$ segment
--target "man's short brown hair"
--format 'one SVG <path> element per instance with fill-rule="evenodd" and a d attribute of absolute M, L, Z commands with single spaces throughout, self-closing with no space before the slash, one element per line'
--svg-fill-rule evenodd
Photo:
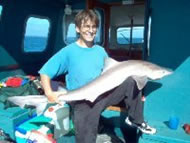
<path fill-rule="evenodd" d="M 99 19 L 96 13 L 91 9 L 85 9 L 87 10 L 83 10 L 78 13 L 75 17 L 75 22 L 76 26 L 80 28 L 82 24 L 82 23 L 84 19 L 84 23 L 85 22 L 89 20 L 93 22 L 95 22 L 97 28 L 99 25 Z"/>

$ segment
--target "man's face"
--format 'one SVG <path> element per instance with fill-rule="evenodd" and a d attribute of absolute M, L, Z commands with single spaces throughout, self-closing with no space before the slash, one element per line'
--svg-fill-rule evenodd
<path fill-rule="evenodd" d="M 97 31 L 97 27 L 94 21 L 93 23 L 91 20 L 88 20 L 85 22 L 86 21 L 82 21 L 81 27 L 76 27 L 76 31 L 80 34 L 80 39 L 87 42 L 93 42 L 94 39 Z"/>

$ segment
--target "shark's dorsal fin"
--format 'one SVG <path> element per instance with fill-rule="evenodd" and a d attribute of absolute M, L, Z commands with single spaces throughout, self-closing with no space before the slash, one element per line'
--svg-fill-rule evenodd
<path fill-rule="evenodd" d="M 106 58 L 105 61 L 104 68 L 102 73 L 103 73 L 113 67 L 120 63 L 120 62 L 117 61 L 112 58 Z"/>

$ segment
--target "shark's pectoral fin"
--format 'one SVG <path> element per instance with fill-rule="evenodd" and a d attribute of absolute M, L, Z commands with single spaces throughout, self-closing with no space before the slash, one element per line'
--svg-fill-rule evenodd
<path fill-rule="evenodd" d="M 141 76 L 133 75 L 132 78 L 136 81 L 138 89 L 141 90 L 143 89 L 148 81 L 148 80 L 147 76 Z"/>

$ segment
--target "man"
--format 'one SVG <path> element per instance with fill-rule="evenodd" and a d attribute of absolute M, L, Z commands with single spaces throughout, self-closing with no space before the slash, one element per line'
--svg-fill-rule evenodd
<path fill-rule="evenodd" d="M 81 87 L 85 85 L 99 76 L 100 76 L 103 70 L 104 66 L 105 59 L 110 57 L 105 51 L 103 47 L 94 44 L 94 40 L 99 24 L 99 20 L 96 14 L 93 10 L 83 10 L 76 15 L 75 20 L 76 27 L 76 31 L 79 35 L 79 39 L 75 42 L 69 45 L 62 49 L 51 58 L 42 68 L 39 72 L 41 77 L 41 81 L 46 95 L 50 102 L 59 102 L 57 97 L 61 94 L 65 94 L 58 91 L 53 91 L 50 84 L 51 79 L 62 74 L 66 73 L 66 88 L 69 90 L 73 90 Z M 129 115 L 126 119 L 126 123 L 132 126 L 135 126 L 143 132 L 149 134 L 154 134 L 157 130 L 149 126 L 144 122 L 143 111 L 143 103 L 141 100 L 141 96 L 139 96 L 139 91 L 137 87 L 136 82 L 130 77 L 119 86 L 115 88 L 110 92 L 100 96 L 92 103 L 83 100 L 79 101 L 73 101 L 69 103 L 73 111 L 73 120 L 75 128 L 76 134 L 76 143 L 95 143 L 98 128 L 99 118 L 102 111 L 108 106 L 117 104 L 124 99 L 125 104 L 128 109 L 128 115 Z"/>

